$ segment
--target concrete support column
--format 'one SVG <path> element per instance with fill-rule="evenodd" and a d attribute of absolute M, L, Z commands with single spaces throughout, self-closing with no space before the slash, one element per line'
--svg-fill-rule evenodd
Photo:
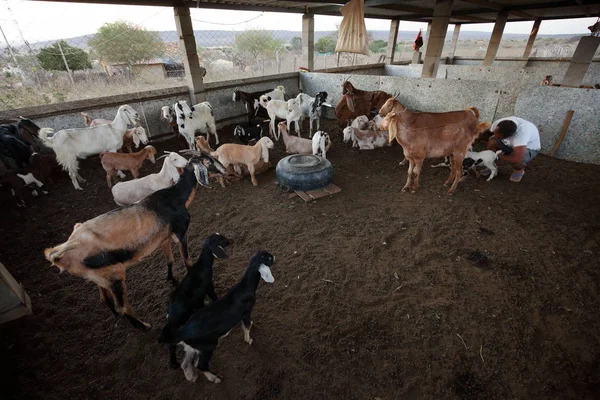
<path fill-rule="evenodd" d="M 458 40 L 459 34 L 460 34 L 461 24 L 455 24 L 454 28 L 453 33 L 451 44 L 450 52 L 448 56 L 448 60 L 449 64 L 453 64 L 453 60 L 454 58 Z"/>
<path fill-rule="evenodd" d="M 200 103 L 206 100 L 203 79 L 207 71 L 199 65 L 199 61 L 189 8 L 181 6 L 179 7 L 174 7 L 175 22 L 179 38 L 179 46 L 186 53 L 183 58 L 186 74 L 186 78 L 192 103 L 191 105 Z"/>
<path fill-rule="evenodd" d="M 424 63 L 421 77 L 434 78 L 436 77 L 449 22 L 453 0 L 436 0 L 433 13 L 431 28 L 428 33 L 428 37 Z"/>
<path fill-rule="evenodd" d="M 422 47 L 424 51 L 427 49 L 428 42 L 432 27 L 432 22 L 429 22 L 427 26 L 427 28 L 422 37 L 423 39 L 423 45 Z"/>
<path fill-rule="evenodd" d="M 534 23 L 531 31 L 522 57 L 524 59 L 523 60 L 527 61 L 530 55 L 536 38 L 541 24 L 542 19 L 536 19 Z"/>
<path fill-rule="evenodd" d="M 580 40 L 576 49 L 572 57 L 566 73 L 561 83 L 562 87 L 566 86 L 577 87 L 581 85 L 585 75 L 588 70 L 595 53 L 600 44 L 600 37 L 584 36 Z"/>
<path fill-rule="evenodd" d="M 302 52 L 301 67 L 306 68 L 311 72 L 314 68 L 314 14 L 303 14 L 302 21 Z"/>
<path fill-rule="evenodd" d="M 394 60 L 395 53 L 397 44 L 397 38 L 399 29 L 399 25 L 400 21 L 398 20 L 392 20 L 391 22 L 388 40 L 386 56 L 386 64 L 392 64 Z"/>
<path fill-rule="evenodd" d="M 502 11 L 498 13 L 497 17 L 492 33 L 487 50 L 483 65 L 488 66 L 492 65 L 497 53 L 508 17 L 508 13 Z"/>

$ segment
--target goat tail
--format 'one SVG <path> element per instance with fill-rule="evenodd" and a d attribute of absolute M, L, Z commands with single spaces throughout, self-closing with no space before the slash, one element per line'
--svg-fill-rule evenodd
<path fill-rule="evenodd" d="M 54 265 L 58 266 L 62 272 L 63 267 L 58 265 L 57 262 L 69 251 L 79 246 L 79 242 L 75 241 L 68 241 L 53 248 L 45 249 L 44 254 L 47 260 L 51 262 L 53 266 Z"/>
<path fill-rule="evenodd" d="M 470 111 L 474 114 L 477 119 L 479 119 L 480 113 L 477 107 L 468 107 L 470 108 L 466 108 L 465 111 Z"/>

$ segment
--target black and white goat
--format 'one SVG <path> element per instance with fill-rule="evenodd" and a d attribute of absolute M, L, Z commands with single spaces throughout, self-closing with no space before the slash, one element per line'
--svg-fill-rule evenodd
<path fill-rule="evenodd" d="M 8 169 L 24 168 L 27 164 L 32 153 L 31 147 L 27 145 L 19 139 L 13 134 L 12 129 L 6 127 L 12 127 L 16 131 L 16 127 L 12 125 L 5 125 L 0 133 L 0 159 Z M 10 134 L 7 132 L 11 130 Z"/>
<path fill-rule="evenodd" d="M 491 150 L 483 150 L 485 151 L 478 152 L 468 151 L 462 163 L 463 177 L 467 175 L 470 170 L 474 171 L 478 178 L 479 174 L 475 168 L 482 165 L 490 170 L 490 175 L 486 181 L 492 180 L 497 174 L 498 169 L 495 162 L 500 154 L 504 152 L 501 149 L 495 152 Z M 451 165 L 449 157 L 445 157 L 444 161 L 440 163 L 432 165 L 431 168 L 446 167 L 451 167 Z"/>
<path fill-rule="evenodd" d="M 194 198 L 198 183 L 203 186 L 209 186 L 207 166 L 215 166 L 224 174 L 225 170 L 219 162 L 210 156 L 204 154 L 190 158 L 179 180 L 174 186 L 157 191 L 138 203 L 111 211 L 82 223 L 75 224 L 73 231 L 67 241 L 44 252 L 46 259 L 61 270 L 65 270 L 71 274 L 95 283 L 98 287 L 101 299 L 116 316 L 125 316 L 133 326 L 140 329 L 149 329 L 150 325 L 138 319 L 134 314 L 129 304 L 125 281 L 126 269 L 136 264 L 160 247 L 167 258 L 167 279 L 173 281 L 172 268 L 174 260 L 171 245 L 171 239 L 179 244 L 179 250 L 187 268 L 191 267 L 186 236 L 191 217 L 187 209 Z"/>
<path fill-rule="evenodd" d="M 331 147 L 331 141 L 328 133 L 321 131 L 317 131 L 312 139 L 312 154 L 326 158 L 326 151 Z"/>
<path fill-rule="evenodd" d="M 265 251 L 259 251 L 250 259 L 250 263 L 241 281 L 231 288 L 227 294 L 218 300 L 195 312 L 186 323 L 175 333 L 163 333 L 158 339 L 160 343 L 175 344 L 183 344 L 185 352 L 185 357 L 181 365 L 187 380 L 195 382 L 198 376 L 194 368 L 196 364 L 200 370 L 210 382 L 220 383 L 222 379 L 209 370 L 209 363 L 220 338 L 224 337 L 241 322 L 246 343 L 252 344 L 253 340 L 250 336 L 250 329 L 252 325 L 251 313 L 256 299 L 256 289 L 261 278 L 266 282 L 270 283 L 275 282 L 270 267 L 275 263 L 275 256 Z"/>
<path fill-rule="evenodd" d="M 209 102 L 206 101 L 190 107 L 186 101 L 177 101 L 173 107 L 176 113 L 177 123 L 180 132 L 184 137 L 188 143 L 189 149 L 195 149 L 195 136 L 197 131 L 206 135 L 208 142 L 211 134 L 215 137 L 216 145 L 219 145 L 219 138 L 217 133 L 215 120 L 212 107 Z"/>
<path fill-rule="evenodd" d="M 251 125 L 246 127 L 240 126 L 242 125 L 237 125 L 234 130 L 234 137 L 239 139 L 241 143 L 248 145 L 250 141 L 254 140 L 257 141 L 263 136 L 263 129 L 261 125 L 257 123 L 256 127 Z"/>
<path fill-rule="evenodd" d="M 232 242 L 224 236 L 216 233 L 209 236 L 205 241 L 199 258 L 189 270 L 184 278 L 171 295 L 168 307 L 168 321 L 162 331 L 164 336 L 168 336 L 174 334 L 190 317 L 197 310 L 204 307 L 204 302 L 207 295 L 214 303 L 217 299 L 213 284 L 213 265 L 215 258 L 224 259 L 228 257 L 225 250 Z M 176 345 L 168 345 L 170 365 L 174 370 L 179 367 L 176 357 Z"/>
<path fill-rule="evenodd" d="M 288 121 L 292 122 L 292 121 L 296 122 L 296 126 L 301 126 L 303 118 L 309 118 L 310 129 L 309 132 L 309 138 L 312 138 L 313 126 L 313 122 L 316 121 L 317 132 L 320 128 L 320 119 L 322 115 L 322 107 L 325 105 L 328 94 L 324 92 L 318 92 L 314 98 L 304 93 L 300 93 L 296 98 L 288 101 L 288 113 L 289 111 Z M 290 127 L 288 123 L 288 125 L 288 130 Z"/>
<path fill-rule="evenodd" d="M 283 86 L 279 86 L 274 89 L 270 89 L 254 92 L 244 92 L 236 89 L 233 93 L 232 100 L 235 102 L 244 102 L 248 117 L 248 123 L 252 125 L 256 117 L 264 119 L 269 119 L 269 117 L 265 110 L 259 105 L 261 95 L 265 95 L 267 97 L 268 101 L 272 99 L 281 100 L 285 100 L 285 89 Z"/>

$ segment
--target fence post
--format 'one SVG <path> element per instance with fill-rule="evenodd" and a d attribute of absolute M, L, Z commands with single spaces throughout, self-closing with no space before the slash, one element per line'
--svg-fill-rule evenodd
<path fill-rule="evenodd" d="M 65 56 L 61 45 L 59 40 L 57 43 L 60 52 L 65 66 L 69 76 L 71 84 L 74 85 L 74 80 L 72 74 Z"/>

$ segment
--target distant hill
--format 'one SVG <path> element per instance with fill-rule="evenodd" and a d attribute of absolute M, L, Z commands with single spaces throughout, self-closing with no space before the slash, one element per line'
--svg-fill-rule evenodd
<path fill-rule="evenodd" d="M 241 32 L 237 31 L 212 30 L 203 30 L 199 31 L 195 31 L 197 46 L 201 47 L 232 46 L 235 42 L 235 36 Z M 491 32 L 472 31 L 461 31 L 459 40 L 487 40 L 491 37 Z M 80 36 L 64 39 L 70 45 L 89 50 L 88 42 L 94 37 L 94 33 L 89 35 Z M 295 31 L 271 31 L 275 38 L 289 43 L 293 37 L 301 37 L 301 32 Z M 158 31 L 160 38 L 165 42 L 175 42 L 179 39 L 176 31 Z M 417 31 L 407 31 L 399 30 L 398 41 L 412 41 L 416 37 Z M 388 37 L 388 31 L 369 31 L 374 40 L 382 40 L 387 41 Z M 527 40 L 528 34 L 517 34 L 505 33 L 502 39 L 519 40 Z M 56 40 L 42 41 L 29 44 L 35 49 L 42 48 L 53 44 Z M 586 34 L 568 34 L 554 35 L 538 35 L 539 38 L 544 37 L 565 38 L 581 36 Z M 315 40 L 331 34 L 335 34 L 335 31 L 315 31 Z M 453 31 L 449 31 L 445 39 L 450 40 Z M 14 47 L 19 48 L 21 44 L 13 43 Z M 0 45 L 0 49 L 6 47 L 5 45 Z"/>

